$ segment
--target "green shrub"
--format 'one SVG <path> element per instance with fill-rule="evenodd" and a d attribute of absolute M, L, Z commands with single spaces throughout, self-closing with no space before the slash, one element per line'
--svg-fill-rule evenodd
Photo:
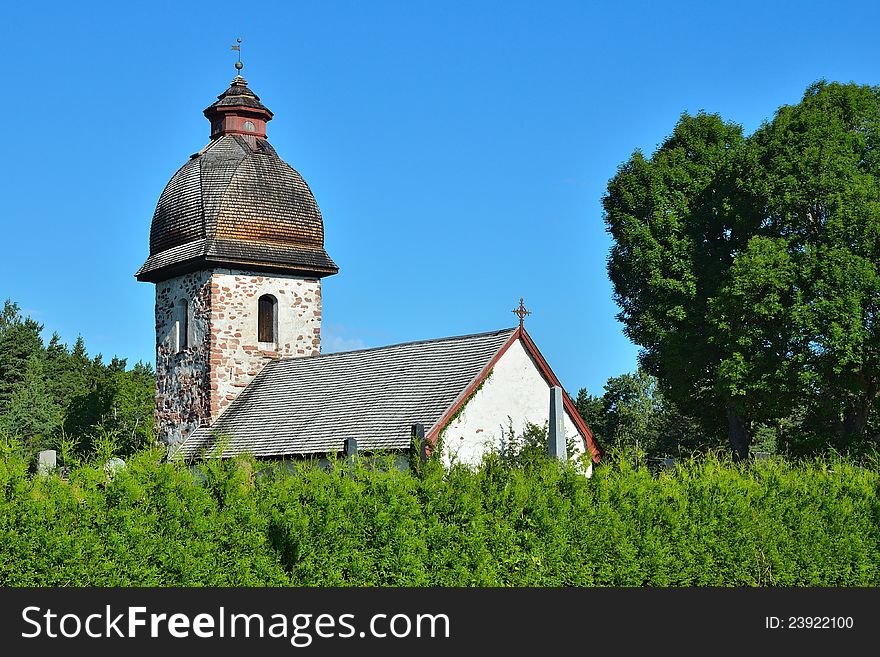
<path fill-rule="evenodd" d="M 322 468 L 315 463 L 271 464 L 246 458 L 203 461 L 197 478 L 186 464 L 165 461 L 162 449 L 143 450 L 128 459 L 125 468 L 108 478 L 100 458 L 74 468 L 69 479 L 31 474 L 19 444 L 0 439 L 0 586 L 821 586 L 877 586 L 880 582 L 880 508 L 877 471 L 839 458 L 794 463 L 780 459 L 736 464 L 712 454 L 667 471 L 653 472 L 624 458 L 607 458 L 590 479 L 543 457 L 517 462 L 492 454 L 478 470 L 456 465 L 447 471 L 434 459 L 422 465 L 418 475 L 398 471 L 391 462 L 359 461 L 350 469 L 344 461 Z"/>

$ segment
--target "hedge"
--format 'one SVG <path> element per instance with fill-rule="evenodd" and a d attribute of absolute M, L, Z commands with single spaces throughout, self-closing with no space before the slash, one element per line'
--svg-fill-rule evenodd
<path fill-rule="evenodd" d="M 591 479 L 547 459 L 515 467 L 491 456 L 478 470 L 429 463 L 416 473 L 364 464 L 323 469 L 312 463 L 282 466 L 246 458 L 202 463 L 199 471 L 165 460 L 159 450 L 140 452 L 111 478 L 96 464 L 76 467 L 67 479 L 29 473 L 26 461 L 10 449 L 0 451 L 0 586 L 827 586 L 880 586 L 880 508 L 877 471 L 839 459 L 795 463 L 779 460 L 735 465 L 712 455 L 661 473 L 631 466 L 623 458 L 598 465 Z"/>

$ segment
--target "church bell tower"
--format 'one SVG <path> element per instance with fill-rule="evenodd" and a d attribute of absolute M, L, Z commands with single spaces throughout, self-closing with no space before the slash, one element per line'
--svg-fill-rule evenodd
<path fill-rule="evenodd" d="M 240 74 L 204 113 L 210 124 L 210 141 L 175 173 L 160 196 L 151 224 L 149 257 L 136 274 L 137 280 L 155 283 L 156 371 L 157 378 L 155 418 L 160 437 L 172 447 L 198 427 L 210 425 L 271 359 L 317 355 L 320 351 L 321 303 L 321 279 L 339 270 L 324 249 L 323 219 L 312 192 L 300 174 L 280 158 L 266 139 L 266 124 L 274 117 Z"/>

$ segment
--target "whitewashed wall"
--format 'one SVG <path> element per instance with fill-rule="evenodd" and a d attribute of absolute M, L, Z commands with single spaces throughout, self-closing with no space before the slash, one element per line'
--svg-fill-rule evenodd
<path fill-rule="evenodd" d="M 461 413 L 442 433 L 442 457 L 447 466 L 454 462 L 478 465 L 487 450 L 500 449 L 504 438 L 509 436 L 510 424 L 517 435 L 521 433 L 528 421 L 541 427 L 549 420 L 550 385 L 544 378 L 535 362 L 519 340 L 510 346 L 493 368 L 491 376 L 466 405 Z M 584 439 L 566 410 L 564 416 L 564 426 L 566 438 L 574 438 L 575 448 L 581 455 L 585 450 Z"/>

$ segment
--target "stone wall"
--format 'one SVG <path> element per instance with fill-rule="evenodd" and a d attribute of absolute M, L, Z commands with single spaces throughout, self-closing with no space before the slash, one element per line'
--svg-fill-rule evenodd
<path fill-rule="evenodd" d="M 160 438 L 170 444 L 176 444 L 197 427 L 210 421 L 209 369 L 210 335 L 208 323 L 211 305 L 211 272 L 198 271 L 157 283 L 155 312 L 157 344 L 156 371 L 157 377 L 155 419 Z M 176 307 L 181 299 L 187 300 L 189 308 L 189 346 L 175 353 L 177 312 Z"/>
<path fill-rule="evenodd" d="M 156 287 L 157 382 L 155 418 L 160 438 L 171 445 L 177 444 L 198 426 L 210 425 L 255 376 L 269 360 L 320 354 L 321 297 L 320 280 L 280 275 L 267 276 L 253 272 L 224 269 L 215 269 L 190 273 L 158 283 Z M 277 301 L 277 324 L 276 343 L 270 344 L 257 342 L 257 300 L 264 294 L 272 294 Z M 187 346 L 175 352 L 177 312 L 176 308 L 181 299 L 187 300 L 189 310 Z"/>
<path fill-rule="evenodd" d="M 212 422 L 271 359 L 318 355 L 320 351 L 321 300 L 320 280 L 289 276 L 268 276 L 251 272 L 228 270 L 214 270 L 211 280 L 211 358 L 210 393 Z M 257 308 L 259 296 L 270 294 L 276 298 L 278 315 L 276 343 L 272 345 L 257 342 Z"/>

